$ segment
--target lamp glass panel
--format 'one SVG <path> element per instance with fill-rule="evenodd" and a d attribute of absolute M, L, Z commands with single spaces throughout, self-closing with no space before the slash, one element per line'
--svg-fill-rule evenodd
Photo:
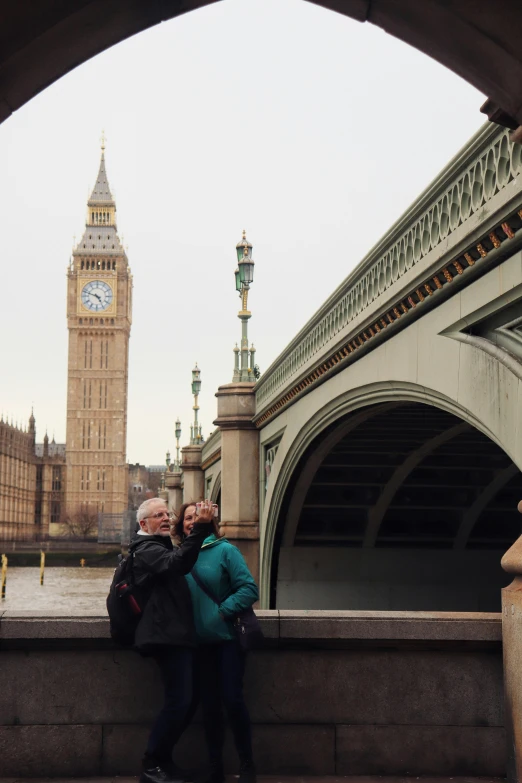
<path fill-rule="evenodd" d="M 243 268 L 243 281 L 245 284 L 249 284 L 253 282 L 253 272 L 254 264 L 250 262 L 246 262 L 241 265 Z"/>

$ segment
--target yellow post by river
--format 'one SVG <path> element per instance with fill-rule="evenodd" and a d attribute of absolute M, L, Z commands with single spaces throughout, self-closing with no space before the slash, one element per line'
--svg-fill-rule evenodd
<path fill-rule="evenodd" d="M 45 558 L 45 554 L 42 550 L 41 552 L 40 569 L 40 585 L 44 585 L 44 578 Z"/>
<path fill-rule="evenodd" d="M 6 594 L 6 587 L 7 573 L 8 559 L 6 555 L 2 553 L 1 560 L 1 598 L 5 600 Z"/>

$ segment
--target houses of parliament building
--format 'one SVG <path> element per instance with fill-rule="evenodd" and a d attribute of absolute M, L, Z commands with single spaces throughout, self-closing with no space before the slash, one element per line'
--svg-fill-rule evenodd
<path fill-rule="evenodd" d="M 84 234 L 74 249 L 67 271 L 67 320 L 69 335 L 66 444 L 57 444 L 46 435 L 42 443 L 36 443 L 36 422 L 32 411 L 26 428 L 0 418 L 0 540 L 42 540 L 63 535 L 69 529 L 81 530 L 81 520 L 93 519 L 99 514 L 121 515 L 127 507 L 127 469 L 126 458 L 128 362 L 132 301 L 132 277 L 126 253 L 117 234 L 116 205 L 109 186 L 105 164 L 105 148 L 102 142 L 101 159 L 96 183 L 87 204 L 87 216 Z M 91 525 L 83 531 L 92 535 L 95 531 Z"/>

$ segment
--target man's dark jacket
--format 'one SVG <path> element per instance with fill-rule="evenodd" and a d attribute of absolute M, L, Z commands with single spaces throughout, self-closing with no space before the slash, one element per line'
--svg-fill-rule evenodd
<path fill-rule="evenodd" d="M 135 647 L 142 653 L 152 652 L 160 646 L 195 646 L 196 639 L 190 593 L 185 577 L 196 563 L 202 543 L 210 531 L 210 524 L 195 524 L 192 531 L 180 548 L 174 548 L 169 536 L 153 535 L 135 535 L 130 546 L 130 552 L 133 558 L 133 569 L 135 583 L 147 600 L 143 614 L 135 634 Z"/>

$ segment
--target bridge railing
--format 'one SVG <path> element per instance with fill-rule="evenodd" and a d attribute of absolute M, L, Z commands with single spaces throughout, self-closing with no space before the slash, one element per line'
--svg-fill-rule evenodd
<path fill-rule="evenodd" d="M 311 376 L 305 376 L 314 368 L 321 370 L 321 363 L 353 329 L 372 317 L 374 311 L 428 269 L 434 260 L 439 259 L 456 247 L 485 213 L 484 206 L 491 213 L 518 193 L 518 183 L 515 189 L 509 187 L 522 171 L 522 146 L 510 144 L 508 131 L 487 123 L 450 162 L 436 179 L 347 277 L 266 371 L 256 386 L 256 416 L 258 424 L 271 413 L 274 405 L 286 405 L 285 392 L 291 398 L 302 391 L 298 385 L 301 378 L 308 384 Z M 389 318 L 390 324 L 426 297 L 422 292 L 412 300 L 406 297 L 401 311 L 392 310 Z M 386 327 L 389 323 L 380 321 L 361 340 Z M 462 274 L 461 266 L 457 261 L 455 274 Z M 449 279 L 444 269 L 441 286 Z M 468 265 L 475 261 L 468 255 Z M 356 341 L 352 349 L 359 347 Z"/>

